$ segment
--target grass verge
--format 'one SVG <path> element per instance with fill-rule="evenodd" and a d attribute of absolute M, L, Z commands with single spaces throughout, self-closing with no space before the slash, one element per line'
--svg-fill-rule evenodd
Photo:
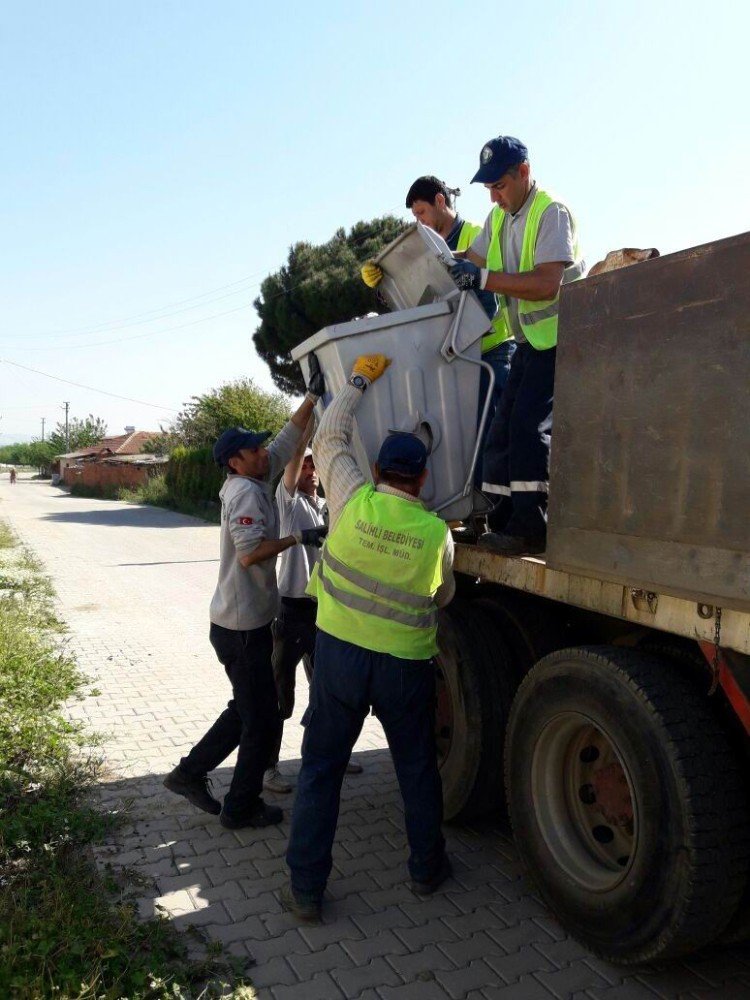
<path fill-rule="evenodd" d="M 54 614 L 52 589 L 39 564 L 16 541 L 6 524 L 0 524 L 0 996 L 28 1000 L 51 997 L 67 1000 L 171 1000 L 216 996 L 245 1000 L 256 995 L 217 945 L 207 949 L 205 962 L 188 961 L 185 939 L 164 918 L 139 921 L 133 899 L 138 887 L 97 870 L 90 847 L 104 838 L 114 821 L 91 806 L 88 798 L 102 767 L 90 735 L 64 714 L 64 703 L 87 692 L 87 682 L 61 644 L 63 627 Z"/>

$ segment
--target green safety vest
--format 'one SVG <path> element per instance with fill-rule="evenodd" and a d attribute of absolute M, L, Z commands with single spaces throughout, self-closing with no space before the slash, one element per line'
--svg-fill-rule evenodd
<path fill-rule="evenodd" d="M 519 300 L 518 316 L 521 327 L 529 343 L 537 350 L 544 350 L 557 346 L 559 294 L 554 299 L 542 301 Z M 542 216 L 544 212 L 556 199 L 544 191 L 537 189 L 527 215 L 523 237 L 519 273 L 533 270 L 535 265 L 534 256 Z M 490 271 L 503 271 L 502 242 L 502 230 L 505 212 L 496 205 L 492 211 L 491 239 L 487 255 L 486 265 Z M 573 234 L 575 260 L 573 266 L 565 268 L 563 284 L 582 278 L 584 267 L 579 248 L 575 220 L 570 212 Z M 511 327 L 506 296 L 500 296 L 501 304 L 497 314 L 502 316 L 508 331 Z"/>
<path fill-rule="evenodd" d="M 306 591 L 318 601 L 317 626 L 325 632 L 363 648 L 407 659 L 428 659 L 437 653 L 437 607 L 433 599 L 442 579 L 442 563 L 447 535 L 445 523 L 418 503 L 391 494 L 379 492 L 369 483 L 362 486 L 346 504 L 326 541 L 321 558 L 314 568 Z"/>
<path fill-rule="evenodd" d="M 483 336 L 481 342 L 481 353 L 484 354 L 510 337 L 510 332 L 499 308 L 493 320 L 490 332 Z M 472 223 L 464 222 L 460 231 L 456 249 L 457 253 L 469 249 L 475 238 L 481 231 L 482 227 Z"/>

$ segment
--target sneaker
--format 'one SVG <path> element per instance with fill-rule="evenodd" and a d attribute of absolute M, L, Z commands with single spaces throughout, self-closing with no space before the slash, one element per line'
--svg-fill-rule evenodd
<path fill-rule="evenodd" d="M 221 809 L 219 818 L 222 826 L 228 829 L 239 829 L 249 827 L 257 828 L 264 827 L 280 823 L 283 818 L 283 812 L 279 807 L 266 804 L 263 799 L 259 799 L 257 805 L 248 813 L 228 814 L 225 808 Z"/>
<path fill-rule="evenodd" d="M 165 778 L 163 784 L 167 789 L 176 794 L 186 797 L 189 802 L 201 810 L 217 816 L 221 811 L 221 803 L 210 794 L 210 782 L 207 776 L 199 777 L 193 777 L 186 774 L 178 764 Z"/>
<path fill-rule="evenodd" d="M 443 855 L 440 866 L 434 875 L 426 881 L 419 881 L 412 879 L 410 883 L 411 890 L 418 896 L 428 896 L 434 893 L 444 881 L 451 877 L 453 869 L 450 861 L 447 855 Z"/>
<path fill-rule="evenodd" d="M 280 889 L 280 901 L 283 909 L 291 913 L 300 921 L 311 924 L 319 924 L 321 919 L 321 902 L 320 898 L 312 894 L 295 893 L 289 882 Z"/>
<path fill-rule="evenodd" d="M 492 532 L 487 532 L 479 538 L 479 546 L 506 556 L 514 556 L 518 557 L 543 553 L 546 548 L 546 538 L 542 536 L 533 538 Z"/>
<path fill-rule="evenodd" d="M 361 774 L 363 770 L 362 765 L 350 761 L 347 765 L 345 774 Z"/>
<path fill-rule="evenodd" d="M 278 767 L 278 763 L 265 771 L 263 779 L 263 788 L 271 792 L 279 793 L 283 794 L 291 792 L 292 786 L 288 779 L 282 775 Z"/>

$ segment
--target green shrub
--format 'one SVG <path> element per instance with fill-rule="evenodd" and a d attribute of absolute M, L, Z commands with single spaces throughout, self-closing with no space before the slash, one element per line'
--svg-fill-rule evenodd
<path fill-rule="evenodd" d="M 219 996 L 247 1000 L 256 995 L 249 986 L 237 983 L 237 972 L 214 947 L 212 956 L 199 963 L 189 960 L 184 940 L 166 918 L 139 921 L 133 898 L 136 888 L 111 874 L 100 876 L 90 855 L 89 844 L 101 840 L 114 821 L 93 808 L 87 798 L 101 773 L 101 764 L 92 747 L 92 737 L 65 715 L 64 702 L 86 694 L 86 682 L 71 657 L 60 649 L 61 624 L 54 616 L 51 588 L 38 563 L 16 543 L 8 528 L 0 522 L 0 571 L 5 581 L 21 581 L 0 597 L 0 997 L 27 1000 L 54 997 L 63 1000 L 177 1000 Z"/>

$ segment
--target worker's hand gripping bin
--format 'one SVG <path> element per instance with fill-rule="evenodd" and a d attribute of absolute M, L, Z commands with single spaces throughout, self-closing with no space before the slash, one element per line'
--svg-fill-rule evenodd
<path fill-rule="evenodd" d="M 474 293 L 459 291 L 446 268 L 452 258 L 445 242 L 430 230 L 417 223 L 394 241 L 376 259 L 384 274 L 379 289 L 394 312 L 329 326 L 296 347 L 291 356 L 300 363 L 307 384 L 309 376 L 309 355 L 314 352 L 325 378 L 327 391 L 319 406 L 324 407 L 347 380 L 358 355 L 382 353 L 393 360 L 390 369 L 365 396 L 356 414 L 355 449 L 359 467 L 368 478 L 384 437 L 392 430 L 418 431 L 431 449 L 428 464 L 429 475 L 421 496 L 427 506 L 446 520 L 463 520 L 482 504 L 474 495 L 473 476 L 483 420 L 478 421 L 481 339 L 491 322 Z M 492 383 L 491 366 L 484 365 Z M 485 419 L 489 403 L 480 416 Z"/>

